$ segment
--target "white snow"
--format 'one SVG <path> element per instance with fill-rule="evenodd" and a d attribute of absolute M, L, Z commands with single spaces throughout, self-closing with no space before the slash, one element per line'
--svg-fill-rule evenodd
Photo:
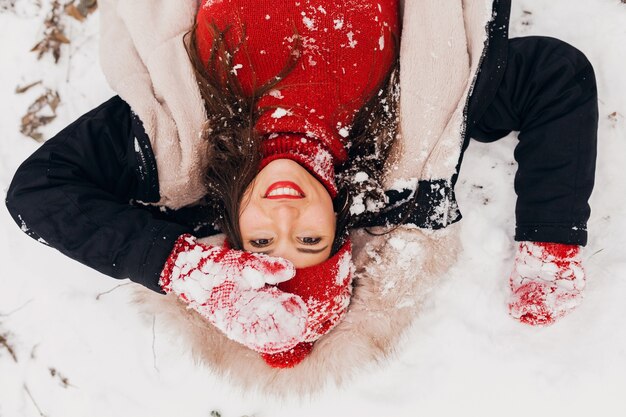
<path fill-rule="evenodd" d="M 456 193 L 464 218 L 460 224 L 464 249 L 451 272 L 443 277 L 392 360 L 356 373 L 341 388 L 332 387 L 310 398 L 282 400 L 242 391 L 191 360 L 187 345 L 178 336 L 167 333 L 158 318 L 142 315 L 131 301 L 132 286 L 106 277 L 27 237 L 13 221 L 2 204 L 0 210 L 0 334 L 6 338 L 17 358 L 17 363 L 0 343 L 0 417 L 40 417 L 37 407 L 48 417 L 169 416 L 204 417 L 218 409 L 223 417 L 398 416 L 591 416 L 626 415 L 623 389 L 626 385 L 626 258 L 624 250 L 626 246 L 626 141 L 626 5 L 617 0 L 521 0 L 513 2 L 511 36 L 548 35 L 568 41 L 587 54 L 597 72 L 600 101 L 600 136 L 596 186 L 591 202 L 590 241 L 583 253 L 587 278 L 586 298 L 574 313 L 550 328 L 528 328 L 507 316 L 508 277 L 512 270 L 515 245 L 512 241 L 515 199 L 513 188 L 515 135 L 493 144 L 472 143 L 466 153 Z M 14 95 L 14 87 L 42 79 L 45 85 L 58 89 L 62 100 L 57 119 L 43 130 L 47 138 L 112 95 L 98 67 L 96 15 L 81 23 L 71 23 L 66 33 L 73 41 L 56 66 L 48 56 L 39 61 L 29 51 L 41 35 L 43 15 L 23 1 L 18 15 L 1 11 L 2 43 L 0 57 L 0 189 L 6 190 L 18 165 L 40 145 L 18 133 L 21 116 L 41 91 L 36 87 L 22 95 Z M 404 261 L 420 254 L 418 248 L 406 248 Z M 64 388 L 60 375 L 70 383 Z"/>
<path fill-rule="evenodd" d="M 365 172 L 362 171 L 357 173 L 354 176 L 354 181 L 357 181 L 355 182 L 360 183 L 368 180 L 369 178 L 368 174 Z"/>
<path fill-rule="evenodd" d="M 284 97 L 281 92 L 281 91 L 277 89 L 272 89 L 268 94 L 273 97 L 279 99 L 283 99 Z"/>
<path fill-rule="evenodd" d="M 271 117 L 274 118 L 279 119 L 285 116 L 289 115 L 289 111 L 283 108 L 278 107 L 278 108 L 274 109 L 276 110 L 272 113 Z"/>

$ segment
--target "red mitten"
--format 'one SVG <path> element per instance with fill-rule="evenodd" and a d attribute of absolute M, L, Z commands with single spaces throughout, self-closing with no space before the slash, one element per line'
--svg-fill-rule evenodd
<path fill-rule="evenodd" d="M 512 295 L 509 305 L 510 314 L 521 322 L 532 325 L 550 325 L 570 312 L 582 302 L 583 296 L 582 292 L 585 286 L 585 275 L 582 263 L 580 246 L 554 243 L 538 242 L 521 242 L 516 256 L 514 269 L 510 279 L 510 284 Z"/>
<path fill-rule="evenodd" d="M 192 235 L 183 235 L 178 239 L 161 275 L 160 284 L 165 292 L 173 292 L 231 339 L 261 353 L 275 353 L 292 348 L 304 340 L 306 329 L 307 307 L 299 296 L 286 293 L 266 284 L 276 284 L 291 279 L 295 272 L 292 264 L 287 260 L 199 243 Z"/>
<path fill-rule="evenodd" d="M 292 349 L 275 354 L 263 355 L 264 360 L 271 366 L 283 368 L 292 367 L 299 363 L 311 352 L 314 342 L 327 333 L 340 322 L 346 313 L 348 308 L 352 291 L 352 277 L 351 244 L 347 241 L 339 251 L 324 263 L 306 268 L 297 269 L 295 278 L 277 285 L 281 290 L 300 296 L 305 302 L 308 308 L 308 314 L 304 341 Z"/>

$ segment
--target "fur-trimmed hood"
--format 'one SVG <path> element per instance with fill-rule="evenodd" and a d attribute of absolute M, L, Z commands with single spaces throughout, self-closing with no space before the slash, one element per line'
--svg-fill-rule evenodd
<path fill-rule="evenodd" d="M 350 307 L 345 319 L 331 332 L 318 341 L 311 355 L 295 368 L 278 370 L 267 366 L 257 354 L 231 341 L 172 296 L 165 297 L 141 290 L 137 299 L 143 309 L 169 325 L 170 331 L 187 339 L 195 357 L 217 372 L 230 377 L 244 388 L 254 387 L 273 394 L 306 393 L 320 389 L 330 380 L 340 383 L 368 363 L 382 361 L 392 353 L 400 337 L 419 311 L 424 296 L 441 275 L 454 263 L 459 247 L 457 226 L 434 231 L 403 226 L 384 236 L 373 237 L 358 230 L 352 233 L 355 285 Z M 408 183 L 443 183 L 452 187 L 466 138 L 466 126 L 477 118 L 495 92 L 506 52 L 507 25 L 510 2 L 497 0 L 459 0 L 443 6 L 438 0 L 408 1 L 403 4 L 403 31 L 401 41 L 401 139 L 393 151 L 392 162 L 395 166 L 387 182 L 388 188 Z M 205 194 L 201 184 L 204 145 L 198 137 L 206 119 L 191 67 L 184 52 L 182 37 L 193 23 L 197 2 L 166 0 L 102 0 L 102 66 L 110 84 L 142 120 L 157 159 L 161 204 L 173 208 L 192 204 Z M 455 206 L 452 192 L 436 192 L 441 208 L 436 211 L 445 221 Z"/>

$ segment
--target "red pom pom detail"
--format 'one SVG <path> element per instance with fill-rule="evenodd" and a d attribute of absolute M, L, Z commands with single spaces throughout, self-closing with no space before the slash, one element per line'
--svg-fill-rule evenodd
<path fill-rule="evenodd" d="M 274 368 L 291 368 L 303 361 L 309 354 L 312 351 L 313 343 L 303 342 L 291 349 L 286 351 L 274 354 L 263 354 L 261 355 L 264 361 L 270 366 Z"/>

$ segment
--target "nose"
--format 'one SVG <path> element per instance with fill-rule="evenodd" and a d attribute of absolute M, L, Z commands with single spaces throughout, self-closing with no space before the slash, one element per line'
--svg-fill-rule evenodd
<path fill-rule="evenodd" d="M 298 218 L 300 214 L 300 211 L 297 205 L 291 204 L 287 202 L 283 202 L 285 203 L 280 203 L 270 209 L 270 215 L 275 223 L 282 233 L 288 234 L 291 229 L 293 224 Z"/>

